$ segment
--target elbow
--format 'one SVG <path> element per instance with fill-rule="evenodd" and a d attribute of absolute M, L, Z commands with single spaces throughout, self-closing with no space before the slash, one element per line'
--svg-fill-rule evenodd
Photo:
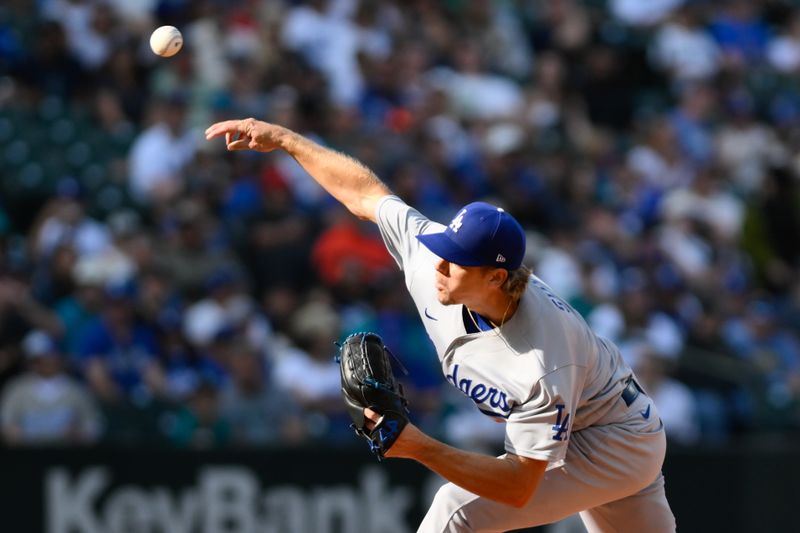
<path fill-rule="evenodd" d="M 514 494 L 510 502 L 507 503 L 514 508 L 521 508 L 525 506 L 530 500 L 533 496 L 533 489 L 524 488 L 516 494 Z"/>
<path fill-rule="evenodd" d="M 544 474 L 548 463 L 544 461 L 526 458 L 511 454 L 506 454 L 505 459 L 510 468 L 503 473 L 503 495 L 502 502 L 517 509 L 529 504 Z"/>
<path fill-rule="evenodd" d="M 521 508 L 528 504 L 534 493 L 535 486 L 524 483 L 518 483 L 513 485 L 513 489 L 509 486 L 510 490 L 506 491 L 503 495 L 499 495 L 494 498 L 491 498 L 501 503 L 516 508 Z"/>
<path fill-rule="evenodd" d="M 376 194 L 374 195 L 363 195 L 352 198 L 342 202 L 349 211 L 359 219 L 372 222 L 376 222 L 375 210 L 379 201 L 383 196 Z"/>
<path fill-rule="evenodd" d="M 348 207 L 348 209 L 354 216 L 363 221 L 376 222 L 376 218 L 375 218 L 374 214 L 368 212 L 360 211 L 360 210 Z"/>
<path fill-rule="evenodd" d="M 533 497 L 539 482 L 538 478 L 531 476 L 525 476 L 515 482 L 513 485 L 515 489 L 508 496 L 507 504 L 516 508 L 521 508 L 528 504 Z"/>

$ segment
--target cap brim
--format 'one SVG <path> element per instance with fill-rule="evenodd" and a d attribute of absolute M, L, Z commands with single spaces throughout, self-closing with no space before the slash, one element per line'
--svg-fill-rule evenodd
<path fill-rule="evenodd" d="M 439 257 L 451 263 L 463 266 L 481 266 L 486 263 L 468 253 L 449 238 L 444 231 L 438 233 L 417 235 L 416 238 L 432 252 Z"/>

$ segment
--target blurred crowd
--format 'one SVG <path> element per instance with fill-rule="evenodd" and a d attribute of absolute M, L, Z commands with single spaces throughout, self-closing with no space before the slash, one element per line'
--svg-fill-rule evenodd
<path fill-rule="evenodd" d="M 480 198 L 502 205 L 519 219 L 529 235 L 527 263 L 602 335 L 616 342 L 659 407 L 670 439 L 679 444 L 724 443 L 749 437 L 796 438 L 800 431 L 800 14 L 791 1 L 708 0 L 403 0 L 3 0 L 0 10 L 0 420 L 4 443 L 155 444 L 197 447 L 310 444 L 357 445 L 340 397 L 334 342 L 357 330 L 377 330 L 409 371 L 405 380 L 414 420 L 428 432 L 464 447 L 497 449 L 503 426 L 491 423 L 445 383 L 430 343 L 375 228 L 347 214 L 286 154 L 226 153 L 222 142 L 205 142 L 201 132 L 215 120 L 252 116 L 284 125 L 366 163 L 401 197 L 434 220 L 447 221 L 461 204 Z M 182 30 L 185 49 L 170 59 L 157 57 L 147 48 L 150 31 L 164 23 Z"/>

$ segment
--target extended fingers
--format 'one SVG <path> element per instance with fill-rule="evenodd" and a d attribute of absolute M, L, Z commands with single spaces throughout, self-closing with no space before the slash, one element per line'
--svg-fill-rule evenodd
<path fill-rule="evenodd" d="M 249 149 L 251 148 L 250 144 L 250 140 L 245 137 L 226 143 L 228 151 Z"/>
<path fill-rule="evenodd" d="M 275 141 L 275 129 L 272 125 L 249 118 L 241 120 L 232 120 L 215 123 L 205 130 L 206 140 L 224 135 L 226 146 L 229 151 L 250 149 L 262 152 L 269 152 L 274 150 L 278 147 Z"/>
<path fill-rule="evenodd" d="M 212 125 L 205 130 L 206 139 L 209 140 L 222 135 L 236 134 L 241 133 L 246 133 L 246 126 L 242 120 L 230 120 L 228 121 L 219 122 Z"/>

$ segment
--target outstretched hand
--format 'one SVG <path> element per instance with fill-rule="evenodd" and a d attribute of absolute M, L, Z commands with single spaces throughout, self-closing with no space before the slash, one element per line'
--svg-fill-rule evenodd
<path fill-rule="evenodd" d="M 227 149 L 231 151 L 248 149 L 263 152 L 268 152 L 282 147 L 281 143 L 289 133 L 287 129 L 276 125 L 256 120 L 252 118 L 219 122 L 210 126 L 205 132 L 207 141 L 208 140 L 224 135 Z"/>

